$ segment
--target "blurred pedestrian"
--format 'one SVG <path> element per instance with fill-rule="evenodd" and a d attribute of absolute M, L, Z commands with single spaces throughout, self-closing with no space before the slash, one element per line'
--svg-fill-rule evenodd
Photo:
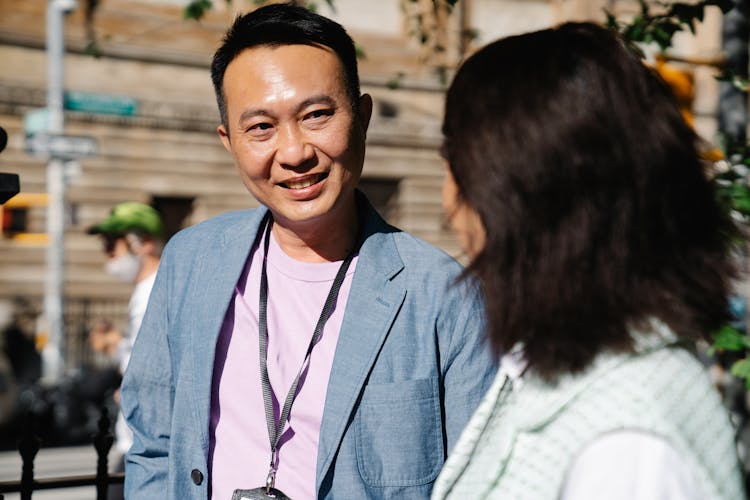
<path fill-rule="evenodd" d="M 94 354 L 94 362 L 81 365 L 79 376 L 81 380 L 80 386 L 77 391 L 82 400 L 93 403 L 98 410 L 105 406 L 111 415 L 116 415 L 118 410 L 118 393 L 122 375 L 120 368 L 120 361 L 123 339 L 123 335 L 114 325 L 110 319 L 104 317 L 95 319 L 88 333 L 88 340 L 89 346 Z"/>
<path fill-rule="evenodd" d="M 560 27 L 502 39 L 479 50 L 461 66 L 447 94 L 443 151 L 449 170 L 444 188 L 444 207 L 471 260 L 468 270 L 480 279 L 488 305 L 488 338 L 495 352 L 503 355 L 499 375 L 462 435 L 434 486 L 433 498 L 560 499 L 564 500 L 737 499 L 745 498 L 731 423 L 703 365 L 695 357 L 690 346 L 729 320 L 727 298 L 734 269 L 728 253 L 731 237 L 736 234 L 727 214 L 717 204 L 696 150 L 697 138 L 682 116 L 667 86 L 611 31 L 589 23 L 569 23 Z"/>
<path fill-rule="evenodd" d="M 12 320 L 2 331 L 4 351 L 11 365 L 15 382 L 23 388 L 37 383 L 41 376 L 41 356 L 36 346 L 35 331 L 38 311 L 26 298 L 16 297 L 13 302 Z"/>
<path fill-rule="evenodd" d="M 89 234 L 100 235 L 107 259 L 105 270 L 125 283 L 132 283 L 134 287 L 128 306 L 128 324 L 126 333 L 116 344 L 116 354 L 121 373 L 124 373 L 129 362 L 132 347 L 141 325 L 158 269 L 163 243 L 164 230 L 160 215 L 153 207 L 139 202 L 123 202 L 114 206 L 109 216 L 89 229 Z M 123 457 L 132 444 L 132 433 L 127 426 L 121 413 L 119 412 L 115 428 L 117 457 L 112 462 L 118 472 L 124 469 Z M 119 405 L 119 391 L 114 394 Z"/>
<path fill-rule="evenodd" d="M 102 355 L 108 359 L 119 360 L 120 356 L 121 344 L 123 337 L 120 331 L 115 328 L 111 320 L 104 318 L 98 318 L 93 324 L 89 331 L 89 346 L 94 353 Z"/>
<path fill-rule="evenodd" d="M 461 267 L 443 252 L 385 223 L 357 187 L 364 163 L 365 139 L 372 108 L 370 95 L 360 94 L 354 44 L 341 25 L 301 7 L 274 3 L 237 18 L 213 59 L 212 74 L 222 121 L 218 129 L 221 141 L 234 158 L 242 180 L 263 207 L 221 215 L 177 234 L 167 246 L 148 310 L 123 382 L 123 409 L 136 438 L 127 459 L 126 493 L 138 498 L 200 499 L 279 498 L 427 498 L 444 458 L 494 375 L 494 364 L 479 335 L 483 325 L 483 309 L 476 286 L 452 286 Z"/>

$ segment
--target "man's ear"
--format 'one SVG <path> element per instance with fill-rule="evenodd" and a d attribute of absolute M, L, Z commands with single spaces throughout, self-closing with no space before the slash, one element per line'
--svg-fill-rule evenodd
<path fill-rule="evenodd" d="M 156 245 L 153 239 L 149 238 L 143 238 L 141 241 L 141 250 L 143 255 L 154 255 L 155 253 Z"/>
<path fill-rule="evenodd" d="M 227 151 L 231 153 L 231 143 L 230 139 L 229 134 L 223 124 L 222 124 L 217 127 L 217 133 L 219 136 L 223 145 Z"/>
<path fill-rule="evenodd" d="M 360 96 L 359 100 L 359 104 L 358 119 L 362 128 L 363 133 L 366 135 L 371 117 L 372 113 L 373 103 L 372 99 L 370 95 L 365 93 Z"/>
<path fill-rule="evenodd" d="M 143 255 L 147 253 L 145 248 L 148 238 L 144 236 L 140 236 L 134 233 L 127 233 L 124 237 L 125 241 L 130 252 L 136 255 Z"/>

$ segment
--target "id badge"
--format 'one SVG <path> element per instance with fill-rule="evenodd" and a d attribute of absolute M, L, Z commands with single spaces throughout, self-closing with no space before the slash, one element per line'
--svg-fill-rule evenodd
<path fill-rule="evenodd" d="M 268 490 L 268 494 L 265 486 L 252 489 L 236 489 L 234 492 L 231 500 L 259 500 L 273 498 L 271 499 L 291 500 L 289 497 L 279 490 L 273 487 Z"/>

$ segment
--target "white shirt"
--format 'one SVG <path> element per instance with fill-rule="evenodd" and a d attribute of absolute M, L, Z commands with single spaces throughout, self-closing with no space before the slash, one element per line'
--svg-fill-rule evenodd
<path fill-rule="evenodd" d="M 144 317 L 148 303 L 149 297 L 155 281 L 156 272 L 138 282 L 135 286 L 129 301 L 128 308 L 128 325 L 126 334 L 118 347 L 118 361 L 120 365 L 121 373 L 124 373 L 129 361 L 132 349 L 137 335 Z"/>
<path fill-rule="evenodd" d="M 117 355 L 121 373 L 127 368 L 134 343 L 144 317 L 151 291 L 155 282 L 156 272 L 138 282 L 135 286 L 128 305 L 128 328 L 126 334 L 118 346 Z M 133 442 L 132 432 L 126 423 L 123 414 L 119 411 L 115 425 L 115 448 L 122 454 L 127 453 Z"/>
<path fill-rule="evenodd" d="M 666 440 L 654 435 L 634 430 L 623 430 L 601 436 L 588 445 L 573 463 L 561 493 L 560 500 L 586 500 L 591 499 L 626 500 L 699 500 L 707 498 L 701 486 L 677 452 Z"/>
<path fill-rule="evenodd" d="M 587 445 L 573 462 L 569 470 L 560 495 L 560 500 L 701 500 L 707 497 L 700 483 L 696 481 L 687 464 L 672 445 L 661 437 L 641 431 L 625 429 L 600 436 Z M 522 351 L 516 350 L 502 357 L 501 365 L 513 384 L 514 389 L 522 387 L 525 364 Z"/>

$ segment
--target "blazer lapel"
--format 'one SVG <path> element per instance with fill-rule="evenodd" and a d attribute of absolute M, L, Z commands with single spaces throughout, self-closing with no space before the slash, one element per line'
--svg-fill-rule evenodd
<path fill-rule="evenodd" d="M 193 392 L 194 406 L 204 452 L 208 453 L 209 442 L 208 427 L 211 398 L 211 389 L 216 342 L 223 324 L 225 314 L 233 296 L 234 288 L 243 270 L 263 218 L 267 210 L 262 208 L 246 212 L 246 217 L 234 219 L 223 230 L 217 239 L 217 247 L 209 251 L 202 251 L 202 255 L 196 259 L 196 271 L 194 277 L 185 286 L 194 287 L 190 295 L 194 300 L 192 310 L 188 309 L 189 320 L 181 323 L 192 332 L 190 337 L 193 367 Z"/>
<path fill-rule="evenodd" d="M 329 380 L 319 442 L 317 465 L 317 485 L 318 489 L 332 463 L 348 422 L 367 378 L 406 294 L 406 290 L 390 280 L 404 268 L 391 233 L 396 229 L 387 225 L 367 203 L 365 213 L 364 243 L 361 247 L 341 329 Z"/>

